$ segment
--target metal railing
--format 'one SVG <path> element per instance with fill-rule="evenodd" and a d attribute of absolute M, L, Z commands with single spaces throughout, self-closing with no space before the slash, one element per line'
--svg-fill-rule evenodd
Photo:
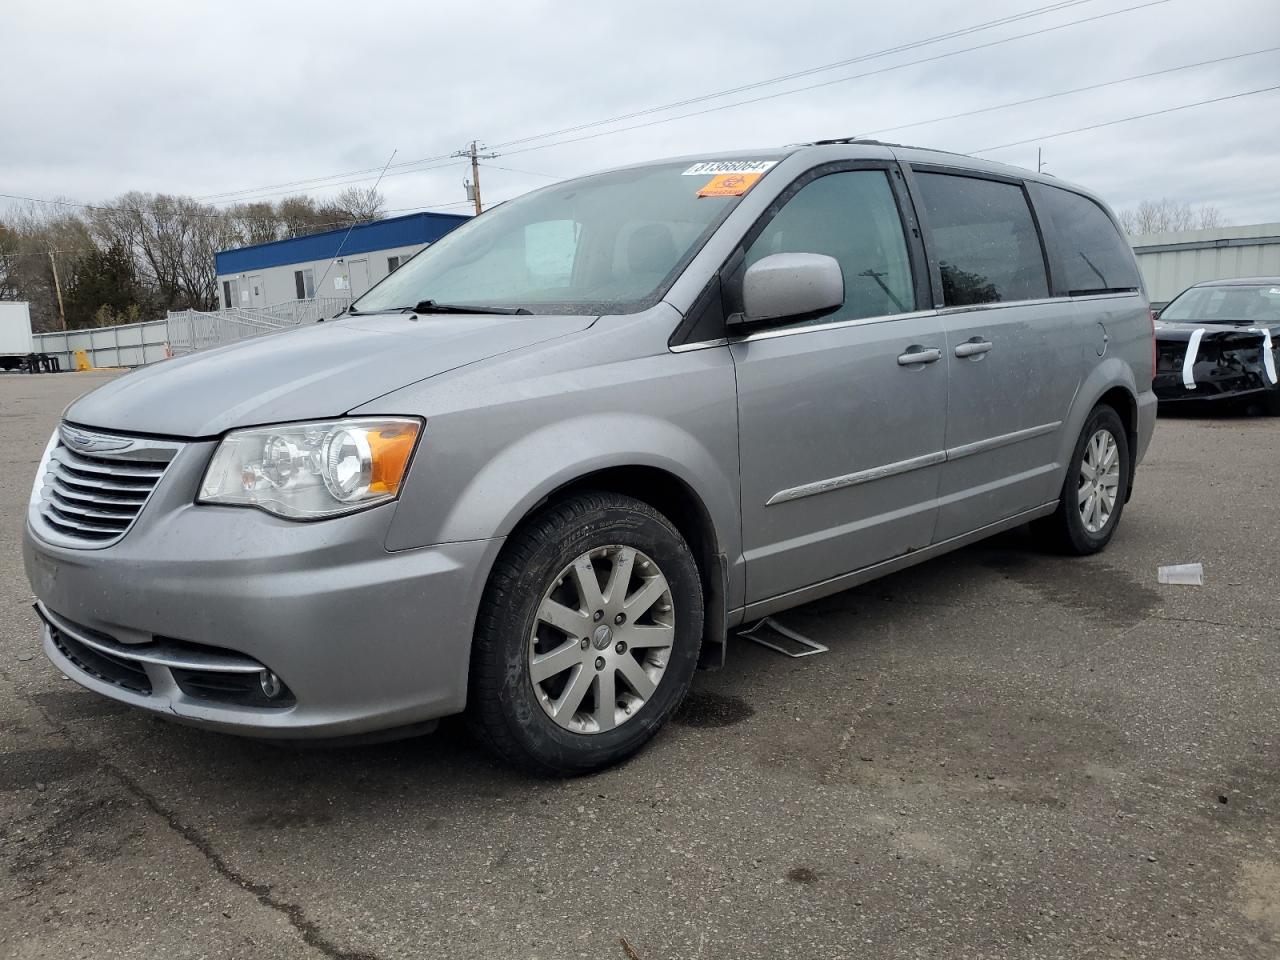
<path fill-rule="evenodd" d="M 349 301 L 342 298 L 315 298 L 308 300 L 293 300 L 267 307 L 206 311 L 170 311 L 165 319 L 134 324 L 34 335 L 34 351 L 58 357 L 63 370 L 75 369 L 74 353 L 84 349 L 93 367 L 136 367 L 172 356 L 182 355 L 310 323 L 336 315 L 348 306 Z"/>

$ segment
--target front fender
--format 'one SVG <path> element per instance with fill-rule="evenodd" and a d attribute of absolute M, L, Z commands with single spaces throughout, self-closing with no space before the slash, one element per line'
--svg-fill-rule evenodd
<path fill-rule="evenodd" d="M 445 518 L 442 529 L 447 539 L 470 539 L 481 529 L 493 530 L 492 536 L 507 536 L 533 508 L 557 490 L 591 473 L 618 467 L 645 467 L 659 469 L 679 479 L 697 495 L 712 517 L 721 546 L 727 533 L 736 527 L 730 507 L 737 502 L 736 485 L 712 451 L 697 437 L 670 421 L 640 414 L 618 412 L 578 417 L 545 425 L 496 453 L 473 478 Z M 516 475 L 522 479 L 514 486 L 508 481 Z"/>
<path fill-rule="evenodd" d="M 661 353 L 619 358 L 616 341 L 608 344 L 615 356 L 602 358 L 596 340 L 618 340 L 601 333 L 558 348 L 468 372 L 403 399 L 398 405 L 425 413 L 428 422 L 389 532 L 386 548 L 397 550 L 433 544 L 507 536 L 538 503 L 565 485 L 603 469 L 637 467 L 661 470 L 681 481 L 701 502 L 713 526 L 719 552 L 728 558 L 730 584 L 738 585 L 741 554 L 739 518 L 737 407 L 732 359 L 724 347 L 670 354 L 662 343 Z M 730 588 L 731 601 L 737 603 L 740 589 Z"/>

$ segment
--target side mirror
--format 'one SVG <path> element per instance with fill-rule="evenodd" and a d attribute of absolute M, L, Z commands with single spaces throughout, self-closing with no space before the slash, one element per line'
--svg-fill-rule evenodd
<path fill-rule="evenodd" d="M 841 266 L 832 256 L 808 253 L 782 253 L 764 257 L 745 271 L 742 294 L 743 312 L 729 316 L 729 324 L 751 324 L 773 320 L 798 320 L 815 318 L 838 309 L 844 302 L 844 281 Z"/>

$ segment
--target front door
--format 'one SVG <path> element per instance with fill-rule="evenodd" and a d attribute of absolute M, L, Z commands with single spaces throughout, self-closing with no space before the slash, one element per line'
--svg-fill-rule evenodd
<path fill-rule="evenodd" d="M 247 278 L 248 291 L 250 296 L 249 301 L 249 305 L 253 307 L 263 307 L 267 305 L 267 300 L 264 279 L 263 275 L 252 275 Z"/>
<path fill-rule="evenodd" d="M 948 341 L 949 396 L 946 438 L 947 462 L 943 467 L 936 541 L 944 541 L 1040 506 L 1055 498 L 1061 430 L 1083 371 L 1083 348 L 1073 304 L 1066 298 L 1050 299 L 1042 242 L 1021 182 L 917 169 L 913 177 L 932 262 L 938 265 L 943 319 Z"/>
<path fill-rule="evenodd" d="M 842 265 L 846 298 L 840 310 L 817 320 L 756 331 L 731 345 L 738 383 L 743 536 L 748 604 L 781 595 L 931 544 L 937 509 L 936 501 L 944 446 L 947 396 L 944 330 L 935 312 L 916 308 L 924 300 L 920 251 L 896 166 L 860 164 L 856 168 L 811 175 L 789 188 L 790 198 L 774 217 L 748 238 L 744 267 L 771 253 L 804 252 L 832 255 Z"/>
<path fill-rule="evenodd" d="M 362 296 L 370 287 L 370 278 L 367 258 L 348 261 L 351 289 L 350 294 L 353 299 Z"/>

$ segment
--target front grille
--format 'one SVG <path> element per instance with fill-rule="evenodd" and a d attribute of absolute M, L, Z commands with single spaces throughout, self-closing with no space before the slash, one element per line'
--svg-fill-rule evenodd
<path fill-rule="evenodd" d="M 131 527 L 180 448 L 177 444 L 134 438 L 115 437 L 64 427 L 56 434 L 45 457 L 37 513 L 44 526 L 43 532 L 68 545 L 97 547 L 110 545 L 120 539 Z"/>

